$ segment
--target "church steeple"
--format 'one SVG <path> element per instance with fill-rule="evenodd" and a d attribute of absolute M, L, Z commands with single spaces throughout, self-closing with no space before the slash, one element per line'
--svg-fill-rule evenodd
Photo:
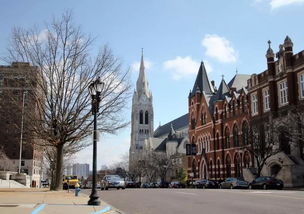
<path fill-rule="evenodd" d="M 148 83 L 146 79 L 145 72 L 144 60 L 143 55 L 143 48 L 142 50 L 141 61 L 140 63 L 139 76 L 137 80 L 137 87 L 136 87 L 138 95 L 141 96 L 143 94 L 144 94 L 149 98 L 151 94 L 148 88 Z"/>
<path fill-rule="evenodd" d="M 193 89 L 190 95 L 190 96 L 194 96 L 196 92 L 205 92 L 207 94 L 213 94 L 213 89 L 210 85 L 207 74 L 205 67 L 203 62 L 202 61 L 196 78 L 196 79 L 195 83 L 193 87 Z"/>

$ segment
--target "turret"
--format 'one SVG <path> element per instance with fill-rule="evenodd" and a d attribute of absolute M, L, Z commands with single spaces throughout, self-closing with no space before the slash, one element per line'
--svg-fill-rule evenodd
<path fill-rule="evenodd" d="M 271 47 L 271 42 L 269 39 L 268 44 L 269 46 L 267 51 L 266 53 L 267 63 L 268 71 L 269 75 L 274 76 L 275 74 L 275 66 L 274 57 L 274 53 Z"/>
<path fill-rule="evenodd" d="M 286 67 L 287 69 L 291 67 L 292 65 L 293 48 L 293 43 L 289 37 L 287 35 L 284 41 L 284 44 L 283 44 L 285 51 L 284 53 L 285 57 Z"/>

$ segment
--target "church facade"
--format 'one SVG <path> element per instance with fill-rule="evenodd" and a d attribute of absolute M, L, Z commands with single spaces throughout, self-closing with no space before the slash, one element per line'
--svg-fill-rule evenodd
<path fill-rule="evenodd" d="M 140 64 L 139 75 L 136 84 L 136 89 L 134 92 L 132 102 L 131 131 L 131 138 L 129 154 L 129 169 L 131 172 L 139 161 L 143 160 L 146 155 L 152 152 L 164 153 L 169 157 L 175 158 L 175 161 L 183 165 L 186 161 L 186 146 L 189 142 L 188 137 L 188 113 L 161 126 L 160 124 L 154 132 L 153 125 L 154 121 L 153 104 L 152 94 L 148 87 L 148 82 L 146 78 L 143 55 L 142 54 Z"/>

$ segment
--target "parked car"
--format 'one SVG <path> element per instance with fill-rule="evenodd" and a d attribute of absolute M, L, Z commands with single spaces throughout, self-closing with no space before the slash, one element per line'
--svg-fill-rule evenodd
<path fill-rule="evenodd" d="M 104 176 L 100 183 L 100 186 L 101 190 L 108 190 L 110 188 L 125 189 L 126 185 L 124 179 L 117 175 L 107 175 L 105 176 Z"/>
<path fill-rule="evenodd" d="M 172 181 L 169 185 L 170 188 L 185 188 L 185 184 L 182 183 L 178 181 Z"/>
<path fill-rule="evenodd" d="M 49 187 L 49 183 L 48 179 L 44 180 L 41 180 L 41 187 L 44 188 Z"/>
<path fill-rule="evenodd" d="M 64 176 L 63 181 L 63 189 L 66 190 L 70 188 L 75 188 L 76 183 L 77 184 L 81 186 L 81 183 L 77 176 L 73 175 L 69 176 Z"/>
<path fill-rule="evenodd" d="M 126 188 L 135 188 L 136 187 L 136 183 L 132 181 L 125 181 Z"/>
<path fill-rule="evenodd" d="M 201 179 L 203 180 L 199 180 L 195 181 L 193 185 L 194 185 L 194 188 L 218 188 L 218 185 L 216 181 L 214 181 L 206 179 Z"/>
<path fill-rule="evenodd" d="M 141 188 L 150 188 L 150 183 L 145 182 L 147 183 L 142 183 L 141 186 Z"/>
<path fill-rule="evenodd" d="M 262 176 L 255 179 L 249 184 L 249 188 L 252 189 L 282 189 L 284 186 L 284 184 L 282 180 L 274 178 L 275 177 L 266 176 Z"/>
<path fill-rule="evenodd" d="M 229 177 L 228 179 L 227 177 L 225 181 L 220 183 L 220 188 L 231 188 L 229 189 L 238 188 L 248 188 L 249 184 L 249 183 L 241 178 L 239 178 Z"/>
<path fill-rule="evenodd" d="M 158 187 L 161 188 L 168 188 L 170 183 L 165 181 L 161 181 L 163 182 L 158 182 Z"/>

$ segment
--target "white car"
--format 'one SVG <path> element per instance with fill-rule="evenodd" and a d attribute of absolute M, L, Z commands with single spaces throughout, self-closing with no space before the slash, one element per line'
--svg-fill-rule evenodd
<path fill-rule="evenodd" d="M 101 181 L 101 190 L 108 190 L 108 188 L 114 188 L 121 189 L 125 189 L 126 185 L 124 179 L 117 175 L 106 175 Z"/>

